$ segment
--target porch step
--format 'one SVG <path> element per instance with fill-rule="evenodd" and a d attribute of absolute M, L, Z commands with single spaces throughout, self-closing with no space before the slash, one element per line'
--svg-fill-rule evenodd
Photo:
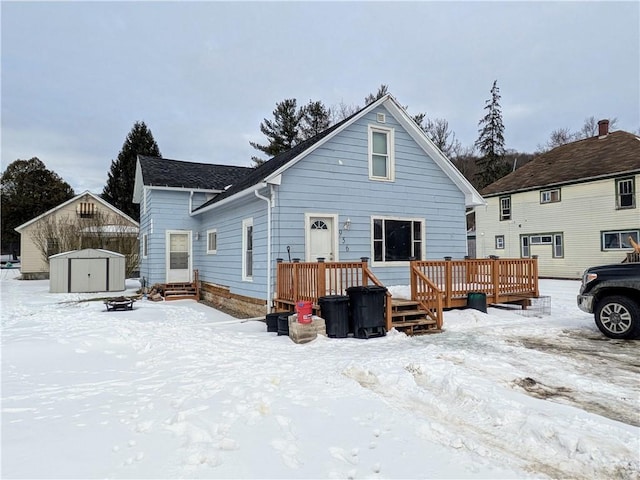
<path fill-rule="evenodd" d="M 198 292 L 196 288 L 193 284 L 187 283 L 174 283 L 165 285 L 164 294 L 165 301 L 174 300 L 190 299 L 199 300 Z"/>
<path fill-rule="evenodd" d="M 426 312 L 420 308 L 419 302 L 408 300 L 392 299 L 392 327 L 409 335 L 440 333 L 442 330 L 437 328 L 437 322 L 428 316 Z"/>

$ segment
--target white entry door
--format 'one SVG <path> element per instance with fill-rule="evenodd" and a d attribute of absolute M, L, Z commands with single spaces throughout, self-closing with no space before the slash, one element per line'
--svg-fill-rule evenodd
<path fill-rule="evenodd" d="M 167 231 L 167 283 L 191 282 L 191 231 Z"/>
<path fill-rule="evenodd" d="M 317 261 L 317 258 L 323 257 L 327 262 L 338 260 L 337 243 L 335 236 L 335 216 L 314 216 L 312 215 L 308 217 L 307 226 L 307 261 Z"/>

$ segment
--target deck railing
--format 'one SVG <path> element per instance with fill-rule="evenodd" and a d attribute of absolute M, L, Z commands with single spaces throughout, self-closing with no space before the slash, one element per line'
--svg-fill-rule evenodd
<path fill-rule="evenodd" d="M 411 296 L 412 300 L 419 302 L 421 307 L 426 313 L 428 317 L 436 321 L 438 330 L 442 328 L 443 318 L 443 292 L 415 265 L 411 261 Z"/>
<path fill-rule="evenodd" d="M 277 262 L 277 283 L 274 301 L 276 308 L 286 304 L 291 305 L 298 301 L 310 301 L 316 307 L 320 297 L 331 295 L 346 295 L 349 287 L 373 285 L 384 286 L 368 267 L 368 259 L 364 257 L 360 261 L 346 262 L 326 262 L 322 261 L 314 262 Z M 391 319 L 391 294 L 387 291 L 386 314 L 387 324 L 390 325 Z"/>
<path fill-rule="evenodd" d="M 411 261 L 412 285 L 414 281 L 419 283 L 419 279 L 413 279 L 418 271 L 433 283 L 435 287 L 444 293 L 444 308 L 456 307 L 466 300 L 468 293 L 473 292 L 486 293 L 488 303 L 499 303 L 508 301 L 510 297 L 539 297 L 537 266 L 537 259 L 508 259 L 490 258 L 488 259 L 475 259 L 432 261 Z"/>

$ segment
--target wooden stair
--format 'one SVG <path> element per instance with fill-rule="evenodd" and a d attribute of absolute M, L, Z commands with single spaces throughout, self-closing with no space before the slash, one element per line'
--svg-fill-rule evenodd
<path fill-rule="evenodd" d="M 164 297 L 165 301 L 174 300 L 181 300 L 186 299 L 199 300 L 199 293 L 198 289 L 196 285 L 191 283 L 173 283 L 165 285 L 164 293 Z"/>
<path fill-rule="evenodd" d="M 426 312 L 420 308 L 419 302 L 408 300 L 392 299 L 392 327 L 410 336 L 415 335 L 441 333 L 442 330 L 437 327 L 437 322 L 433 319 L 429 318 Z"/>

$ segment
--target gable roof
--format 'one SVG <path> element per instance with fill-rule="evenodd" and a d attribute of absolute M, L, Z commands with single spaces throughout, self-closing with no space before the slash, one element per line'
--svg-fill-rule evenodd
<path fill-rule="evenodd" d="M 25 228 L 45 217 L 71 204 L 85 196 L 90 196 L 97 202 L 101 203 L 105 208 L 109 209 L 118 215 L 133 223 L 134 225 L 139 226 L 139 223 L 129 216 L 100 197 L 88 191 L 84 191 L 84 192 L 51 209 L 15 228 L 16 232 L 20 232 Z"/>
<path fill-rule="evenodd" d="M 560 146 L 540 155 L 520 168 L 484 188 L 481 193 L 486 196 L 491 196 L 566 184 L 577 183 L 624 174 L 640 172 L 640 138 L 633 134 L 622 131 L 616 131 L 602 137 L 595 136 Z"/>
<path fill-rule="evenodd" d="M 198 163 L 139 155 L 138 160 L 142 168 L 143 185 L 153 186 L 209 190 L 221 190 L 230 185 L 236 183 L 254 169 L 250 167 Z"/>
<path fill-rule="evenodd" d="M 465 201 L 468 206 L 480 205 L 485 203 L 478 192 L 432 142 L 423 131 L 391 95 L 387 95 L 371 103 L 349 117 L 318 134 L 296 145 L 291 149 L 272 158 L 256 168 L 239 182 L 196 209 L 193 213 L 198 214 L 211 209 L 227 199 L 246 194 L 248 190 L 266 183 L 278 183 L 277 177 L 283 172 L 291 167 L 339 133 L 377 107 L 384 105 L 397 121 L 404 127 L 407 132 L 435 162 L 465 195 Z"/>

